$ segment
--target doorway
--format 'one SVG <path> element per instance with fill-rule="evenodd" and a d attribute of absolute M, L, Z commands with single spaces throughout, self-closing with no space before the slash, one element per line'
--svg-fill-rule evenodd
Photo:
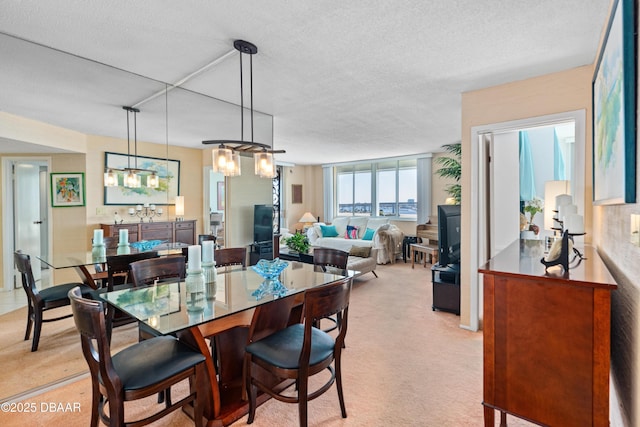
<path fill-rule="evenodd" d="M 48 181 L 51 159 L 47 158 L 18 158 L 4 157 L 3 162 L 3 203 L 2 207 L 3 227 L 3 290 L 8 291 L 21 286 L 21 280 L 18 272 L 14 269 L 13 256 L 14 251 L 19 249 L 30 255 L 34 277 L 44 287 L 49 285 L 50 275 L 43 275 L 42 272 L 45 267 L 36 257 L 48 254 L 50 243 L 50 209 L 48 201 Z"/>
<path fill-rule="evenodd" d="M 469 264 L 470 277 L 469 290 L 470 312 L 470 324 L 461 327 L 476 331 L 480 326 L 482 297 L 482 277 L 478 270 L 491 256 L 492 250 L 497 250 L 501 243 L 509 240 L 502 236 L 495 236 L 491 226 L 496 209 L 503 213 L 509 209 L 499 206 L 502 201 L 511 200 L 497 197 L 499 189 L 493 187 L 493 177 L 503 176 L 499 165 L 491 164 L 491 148 L 496 135 L 539 127 L 552 126 L 570 122 L 574 123 L 574 135 L 573 168 L 571 174 L 571 191 L 579 213 L 583 213 L 585 204 L 585 176 L 586 110 L 577 110 L 569 112 L 507 122 L 490 124 L 471 128 L 471 185 L 470 192 L 472 196 L 469 201 L 470 208 L 470 241 L 475 243 L 471 246 Z M 513 167 L 509 165 L 509 170 L 513 171 Z M 513 153 L 518 150 L 509 150 Z M 516 227 L 513 235 L 517 233 Z"/>

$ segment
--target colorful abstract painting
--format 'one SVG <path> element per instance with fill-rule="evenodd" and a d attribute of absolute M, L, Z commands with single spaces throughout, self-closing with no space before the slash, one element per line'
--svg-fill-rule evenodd
<path fill-rule="evenodd" d="M 51 201 L 53 207 L 62 207 L 85 206 L 84 173 L 51 173 Z"/>
<path fill-rule="evenodd" d="M 598 204 L 629 203 L 629 185 L 634 186 L 633 197 L 635 200 L 635 100 L 628 98 L 633 98 L 635 83 L 635 66 L 630 66 L 625 38 L 623 6 L 616 3 L 593 82 L 593 161 L 594 203 Z M 631 153 L 633 162 L 628 161 Z M 633 179 L 633 183 L 628 183 L 628 179 Z M 620 1 L 623 5 L 627 0 Z M 631 62 L 635 61 L 632 55 Z"/>

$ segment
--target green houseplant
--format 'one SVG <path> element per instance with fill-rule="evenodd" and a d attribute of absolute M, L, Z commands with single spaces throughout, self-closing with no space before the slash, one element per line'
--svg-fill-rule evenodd
<path fill-rule="evenodd" d="M 285 239 L 284 238 L 284 242 L 288 248 L 292 251 L 305 254 L 308 253 L 310 246 L 309 241 L 306 235 L 301 233 L 297 233 Z"/>
<path fill-rule="evenodd" d="M 460 183 L 461 175 L 461 143 L 456 143 L 452 144 L 446 144 L 442 146 L 446 151 L 455 157 L 439 157 L 435 159 L 436 163 L 442 166 L 434 172 L 441 177 L 454 179 L 455 183 L 447 185 L 446 190 L 449 194 L 449 195 L 455 199 L 456 204 L 460 204 L 461 200 L 461 187 Z"/>

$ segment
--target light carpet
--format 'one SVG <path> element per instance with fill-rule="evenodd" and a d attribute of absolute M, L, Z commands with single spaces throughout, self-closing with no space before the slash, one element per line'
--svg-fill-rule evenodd
<path fill-rule="evenodd" d="M 431 272 L 428 267 L 411 269 L 410 265 L 401 262 L 393 265 L 378 266 L 379 279 L 369 274 L 355 281 L 351 297 L 346 348 L 343 352 L 343 382 L 348 418 L 342 420 L 335 387 L 309 403 L 309 426 L 483 426 L 482 387 L 482 334 L 461 329 L 457 315 L 432 310 Z M 0 413 L 0 426 L 44 425 L 87 426 L 90 418 L 90 380 L 85 378 L 21 401 L 39 409 L 33 414 L 14 414 Z M 270 400 L 257 409 L 254 426 L 298 426 L 298 406 Z M 192 425 L 192 421 L 179 411 L 154 425 L 173 426 Z M 80 412 L 54 412 L 40 410 L 50 404 L 73 404 L 78 402 Z M 509 426 L 530 426 L 526 422 L 509 417 Z M 141 411 L 145 405 L 135 404 L 130 406 L 131 413 Z M 246 426 L 246 415 L 234 424 L 234 426 Z M 146 404 L 153 405 L 155 400 L 151 398 Z"/>

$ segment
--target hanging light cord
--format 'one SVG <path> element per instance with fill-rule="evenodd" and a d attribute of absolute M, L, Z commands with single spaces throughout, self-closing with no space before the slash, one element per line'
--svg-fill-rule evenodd
<path fill-rule="evenodd" d="M 130 133 L 129 114 L 129 110 L 125 108 L 127 120 L 127 137 L 128 153 L 127 157 L 128 161 L 128 169 L 130 169 Z"/>
<path fill-rule="evenodd" d="M 243 67 L 242 58 L 243 54 L 241 50 L 240 53 L 240 89 L 241 101 L 240 105 L 241 109 L 241 136 L 240 140 L 243 141 L 244 139 L 243 135 L 244 127 L 244 115 L 243 98 L 244 100 L 243 93 Z"/>

